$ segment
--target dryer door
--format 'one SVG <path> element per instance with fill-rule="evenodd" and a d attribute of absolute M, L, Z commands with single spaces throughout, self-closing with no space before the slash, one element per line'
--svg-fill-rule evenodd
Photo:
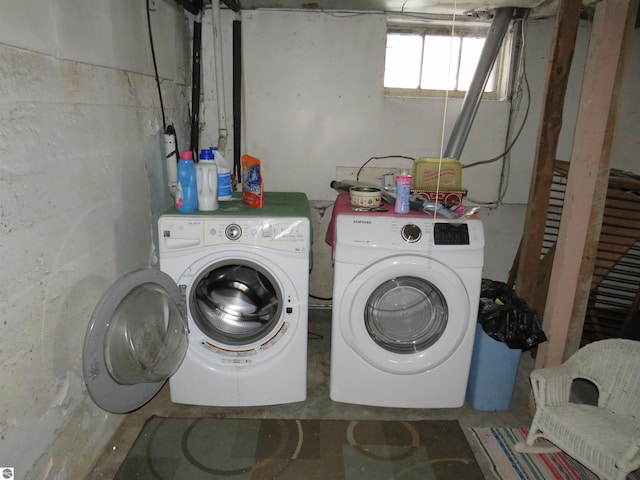
<path fill-rule="evenodd" d="M 166 273 L 156 270 L 139 270 L 128 273 L 109 287 L 95 308 L 85 336 L 83 356 L 83 373 L 88 392 L 99 407 L 112 413 L 125 413 L 137 409 L 152 399 L 171 375 L 178 369 L 186 354 L 188 343 L 188 329 L 184 306 L 184 297 L 175 283 Z"/>
<path fill-rule="evenodd" d="M 463 282 L 453 269 L 432 258 L 415 255 L 399 255 L 382 259 L 359 272 L 347 286 L 344 293 L 340 315 L 343 336 L 348 345 L 368 363 L 384 371 L 395 374 L 415 374 L 435 368 L 453 355 L 470 331 L 470 307 L 469 296 Z"/>

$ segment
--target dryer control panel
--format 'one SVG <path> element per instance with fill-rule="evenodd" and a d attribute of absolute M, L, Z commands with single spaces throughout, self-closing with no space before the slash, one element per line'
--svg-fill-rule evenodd
<path fill-rule="evenodd" d="M 418 242 L 422 239 L 423 231 L 427 232 L 432 229 L 433 233 L 433 245 L 458 245 L 462 246 L 471 244 L 468 223 L 463 223 L 435 222 L 430 225 L 423 225 L 423 228 L 416 223 L 411 223 L 403 224 L 400 228 L 400 233 L 403 240 L 410 244 Z"/>
<path fill-rule="evenodd" d="M 378 215 L 337 215 L 334 230 L 335 245 L 341 245 L 343 254 L 347 248 L 353 249 L 346 254 L 347 257 L 357 257 L 362 255 L 362 248 L 388 249 L 389 251 L 418 252 L 466 252 L 482 250 L 484 246 L 484 237 L 482 223 L 478 218 L 470 218 L 463 221 L 452 221 L 441 219 L 434 219 L 426 216 Z"/>
<path fill-rule="evenodd" d="M 464 223 L 434 223 L 434 245 L 469 245 L 470 241 L 468 224 Z"/>

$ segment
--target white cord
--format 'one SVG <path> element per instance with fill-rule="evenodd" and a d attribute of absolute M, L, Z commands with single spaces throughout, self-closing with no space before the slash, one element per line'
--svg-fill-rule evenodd
<path fill-rule="evenodd" d="M 453 56 L 453 49 L 455 30 L 457 4 L 457 0 L 454 0 L 454 10 L 452 19 L 450 49 L 449 61 L 447 71 L 447 78 L 445 94 L 444 108 L 441 135 L 441 141 L 439 157 L 438 170 L 436 185 L 436 196 L 434 201 L 435 205 L 438 205 L 438 200 L 440 188 L 440 181 L 443 156 L 446 125 L 449 94 L 449 88 L 451 69 L 451 64 Z M 437 214 L 437 208 L 435 208 L 433 212 L 433 220 L 435 221 Z"/>

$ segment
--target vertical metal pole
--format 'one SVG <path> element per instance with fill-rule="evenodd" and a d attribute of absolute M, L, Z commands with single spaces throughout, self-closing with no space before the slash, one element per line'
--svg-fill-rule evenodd
<path fill-rule="evenodd" d="M 241 127 L 242 123 L 241 114 L 242 71 L 242 33 L 241 20 L 233 20 L 233 67 L 233 126 L 234 154 L 233 171 L 236 176 L 236 180 L 240 182 L 241 133 Z"/>
<path fill-rule="evenodd" d="M 226 118 L 226 108 L 224 82 L 222 51 L 222 38 L 220 8 L 220 0 L 212 0 L 211 4 L 212 14 L 214 61 L 214 66 L 216 93 L 216 99 L 218 115 L 218 139 L 217 144 L 219 152 L 226 157 L 226 147 L 228 134 Z"/>
<path fill-rule="evenodd" d="M 199 121 L 201 74 L 201 23 L 198 21 L 194 21 L 193 28 L 193 44 L 192 67 L 192 100 L 190 148 L 196 159 L 199 149 Z"/>
<path fill-rule="evenodd" d="M 469 88 L 465 95 L 460 113 L 457 118 L 443 155 L 446 158 L 452 158 L 459 159 L 465 144 L 474 119 L 481 101 L 484 90 L 510 22 L 516 9 L 512 7 L 506 7 L 497 9 L 488 34 Z"/>

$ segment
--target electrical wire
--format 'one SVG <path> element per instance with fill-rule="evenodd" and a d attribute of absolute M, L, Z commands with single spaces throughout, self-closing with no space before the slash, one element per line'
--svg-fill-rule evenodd
<path fill-rule="evenodd" d="M 518 105 L 511 110 L 516 114 L 520 111 L 520 103 L 522 96 L 522 84 L 524 83 L 527 100 L 523 119 L 515 135 L 512 140 L 501 154 L 495 157 L 465 165 L 461 168 L 468 168 L 494 162 L 503 158 L 503 164 L 498 191 L 498 197 L 495 201 L 487 202 L 479 201 L 468 197 L 468 200 L 479 205 L 496 206 L 501 203 L 506 193 L 510 171 L 510 160 L 507 156 L 517 141 L 521 134 L 527 121 L 531 103 L 531 90 L 526 71 L 525 53 L 526 49 L 526 28 L 528 16 L 526 16 L 520 20 L 522 21 L 520 32 L 521 40 L 521 47 L 518 61 L 520 65 L 520 80 L 514 83 L 518 86 L 512 98 L 512 102 Z"/>
<path fill-rule="evenodd" d="M 163 126 L 163 132 L 166 132 L 167 128 L 162 95 L 158 70 L 156 59 L 155 50 L 152 32 L 150 13 L 150 0 L 146 0 L 146 8 L 148 28 L 150 46 L 151 50 L 154 68 L 156 82 L 159 98 L 161 110 Z"/>
<path fill-rule="evenodd" d="M 469 168 L 494 162 L 506 156 L 511 150 L 515 144 L 521 134 L 526 123 L 529 112 L 530 106 L 530 88 L 528 80 L 525 74 L 524 78 L 527 94 L 527 105 L 525 111 L 524 117 L 518 130 L 512 141 L 502 153 L 495 157 L 488 159 L 467 164 L 462 166 L 462 168 Z"/>
<path fill-rule="evenodd" d="M 526 33 L 527 21 L 529 14 L 529 10 L 526 10 L 524 15 L 521 19 L 520 26 L 520 51 L 518 67 L 519 81 L 515 83 L 515 95 L 512 95 L 512 107 L 511 112 L 519 113 L 522 97 L 522 83 L 525 82 L 527 94 L 527 106 L 525 110 L 524 119 L 517 136 L 521 133 L 528 116 L 530 105 L 530 88 L 526 74 L 525 52 L 526 42 Z M 498 190 L 497 204 L 501 204 L 508 190 L 510 180 L 511 164 L 511 157 L 510 154 L 503 159 Z M 510 125 L 508 138 L 511 133 L 512 124 L 515 120 Z M 511 143 L 515 144 L 516 139 Z"/>
<path fill-rule="evenodd" d="M 311 294 L 309 294 L 309 297 L 318 300 L 327 301 L 331 301 L 332 299 L 332 297 L 324 298 L 326 297 L 321 297 Z"/>
<path fill-rule="evenodd" d="M 383 159 L 396 158 L 407 159 L 412 161 L 415 162 L 415 158 L 413 157 L 406 156 L 400 155 L 391 155 L 387 156 L 377 156 L 369 158 L 365 163 L 361 165 L 356 175 L 356 181 L 359 181 L 359 176 L 366 165 L 373 160 Z"/>
<path fill-rule="evenodd" d="M 523 43 L 521 56 L 522 72 L 522 80 L 524 81 L 525 89 L 527 96 L 527 102 L 523 119 L 516 134 L 510 143 L 502 153 L 492 158 L 471 163 L 462 166 L 462 168 L 469 168 L 494 162 L 506 156 L 511 150 L 519 138 L 523 130 L 529 115 L 531 100 L 531 93 L 530 86 L 526 72 L 524 50 L 525 27 L 522 30 L 522 43 Z M 527 24 L 523 21 L 523 27 Z"/>

